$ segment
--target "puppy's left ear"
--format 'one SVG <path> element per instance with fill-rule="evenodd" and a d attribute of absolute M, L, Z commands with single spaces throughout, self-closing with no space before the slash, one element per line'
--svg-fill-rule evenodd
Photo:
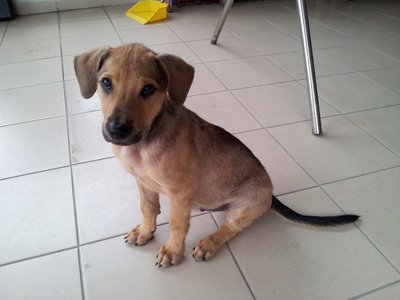
<path fill-rule="evenodd" d="M 169 78 L 169 82 L 168 91 L 170 98 L 175 104 L 182 105 L 186 98 L 194 78 L 195 71 L 193 67 L 180 58 L 176 56 L 168 54 L 161 54 L 157 56 L 157 57 L 165 67 L 167 70 Z"/>
<path fill-rule="evenodd" d="M 74 64 L 75 72 L 77 77 L 81 92 L 82 96 L 87 99 L 91 98 L 96 91 L 97 87 L 97 74 L 105 60 L 109 54 L 111 48 L 107 47 L 108 48 L 100 48 L 86 52 L 74 58 Z"/>

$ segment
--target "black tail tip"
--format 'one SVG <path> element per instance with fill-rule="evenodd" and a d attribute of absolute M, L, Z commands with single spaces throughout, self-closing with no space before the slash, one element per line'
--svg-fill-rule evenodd
<path fill-rule="evenodd" d="M 346 218 L 346 221 L 348 221 L 348 223 L 352 223 L 357 221 L 360 217 L 359 215 L 355 215 L 352 214 L 348 215 L 342 216 Z"/>

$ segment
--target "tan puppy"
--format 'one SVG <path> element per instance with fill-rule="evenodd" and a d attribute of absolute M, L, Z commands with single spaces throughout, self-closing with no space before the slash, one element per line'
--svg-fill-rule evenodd
<path fill-rule="evenodd" d="M 271 180 L 261 163 L 244 144 L 223 129 L 207 122 L 183 106 L 194 76 L 194 68 L 174 55 L 159 55 L 140 44 L 130 44 L 115 48 L 103 48 L 94 50 L 75 57 L 75 70 L 83 97 L 90 98 L 97 90 L 101 100 L 101 105 L 104 116 L 103 133 L 105 139 L 114 144 L 113 148 L 116 156 L 121 162 L 125 169 L 135 176 L 139 187 L 141 208 L 143 215 L 143 222 L 131 230 L 125 238 L 128 244 L 142 245 L 151 240 L 156 229 L 156 218 L 160 212 L 159 193 L 164 193 L 170 200 L 171 209 L 169 238 L 160 249 L 156 259 L 156 265 L 168 267 L 179 263 L 183 256 L 186 236 L 189 226 L 191 209 L 195 206 L 207 211 L 226 210 L 227 221 L 217 231 L 201 240 L 194 246 L 193 257 L 198 261 L 209 260 L 222 245 L 272 208 L 287 218 L 295 221 L 317 225 L 332 225 L 354 222 L 359 216 L 351 215 L 328 217 L 303 216 L 286 207 L 273 196 Z"/>

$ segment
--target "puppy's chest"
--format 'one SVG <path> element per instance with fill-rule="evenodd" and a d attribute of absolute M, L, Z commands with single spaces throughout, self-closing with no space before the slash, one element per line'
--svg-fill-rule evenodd
<path fill-rule="evenodd" d="M 159 165 L 156 158 L 149 151 L 145 151 L 138 149 L 132 149 L 125 147 L 121 149 L 118 154 L 116 151 L 116 155 L 125 169 L 133 175 L 134 175 L 139 182 L 149 189 L 158 192 L 164 192 L 162 176 L 160 176 L 161 170 L 159 170 Z"/>

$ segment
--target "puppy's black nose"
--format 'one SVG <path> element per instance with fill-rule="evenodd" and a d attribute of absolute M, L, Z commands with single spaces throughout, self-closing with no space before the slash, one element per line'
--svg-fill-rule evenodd
<path fill-rule="evenodd" d="M 109 134 L 111 138 L 119 140 L 122 140 L 128 137 L 132 132 L 133 128 L 131 122 L 122 122 L 117 119 L 115 120 L 111 120 L 107 123 L 106 127 Z"/>

